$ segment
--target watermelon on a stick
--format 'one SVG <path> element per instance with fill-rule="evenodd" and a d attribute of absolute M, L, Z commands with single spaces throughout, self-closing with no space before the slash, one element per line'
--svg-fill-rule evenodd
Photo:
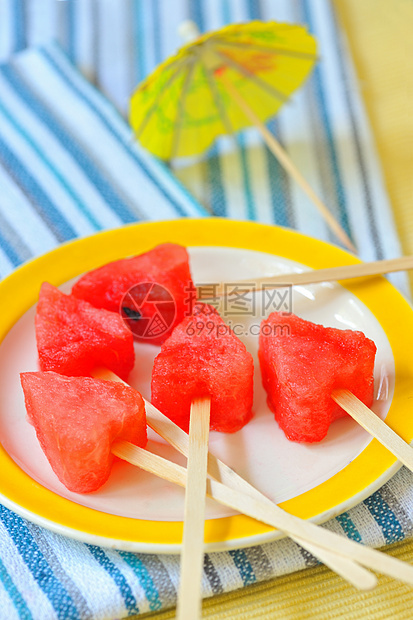
<path fill-rule="evenodd" d="M 300 442 L 314 442 L 322 440 L 326 435 L 330 424 L 335 420 L 347 414 L 330 396 L 335 389 L 348 389 L 368 407 L 373 403 L 374 383 L 373 375 L 376 345 L 360 331 L 346 330 L 322 326 L 302 319 L 297 316 L 274 312 L 260 324 L 259 355 L 263 384 L 268 396 L 267 402 L 281 428 L 289 439 Z"/>
<path fill-rule="evenodd" d="M 253 358 L 244 345 L 223 320 L 213 306 L 206 304 L 198 304 L 194 306 L 193 314 L 185 318 L 175 329 L 171 336 L 164 344 L 154 362 L 151 387 L 153 404 L 186 432 L 189 427 L 190 408 L 192 399 L 205 396 L 211 396 L 211 414 L 210 423 L 211 429 L 223 432 L 234 432 L 242 428 L 252 417 L 253 389 Z"/>
<path fill-rule="evenodd" d="M 163 413 L 184 430 L 189 431 L 188 476 L 181 569 L 182 577 L 177 610 L 194 618 L 199 607 L 202 566 L 203 499 L 205 495 L 208 443 L 208 432 L 200 430 L 209 422 L 212 429 L 227 432 L 236 432 L 252 418 L 253 382 L 253 360 L 243 344 L 221 318 L 213 306 L 200 304 L 194 307 L 192 315 L 186 317 L 175 329 L 162 348 L 154 363 L 152 378 L 152 403 L 161 409 Z M 208 399 L 210 406 L 210 420 L 198 421 L 197 417 L 200 413 L 195 404 L 199 399 Z M 197 463 L 197 457 L 202 461 Z"/>
<path fill-rule="evenodd" d="M 61 482 L 71 491 L 78 493 L 89 493 L 97 490 L 105 483 L 109 476 L 113 460 L 111 449 L 113 442 L 123 440 L 144 448 L 147 442 L 145 409 L 142 397 L 135 389 L 120 383 L 87 377 L 68 377 L 52 372 L 27 372 L 21 374 L 21 382 L 24 393 L 26 408 L 29 420 L 34 426 L 40 444 L 51 466 Z"/>

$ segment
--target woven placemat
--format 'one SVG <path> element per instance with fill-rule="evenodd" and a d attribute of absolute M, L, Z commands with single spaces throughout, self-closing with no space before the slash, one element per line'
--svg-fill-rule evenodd
<path fill-rule="evenodd" d="M 245 588 L 242 593 L 233 592 L 204 601 L 202 617 L 217 620 L 235 619 L 240 620 L 301 620 L 308 619 L 327 620 L 334 619 L 357 620 L 411 619 L 413 606 L 413 589 L 405 585 L 388 578 L 380 577 L 379 584 L 372 593 L 359 593 L 339 577 L 323 566 L 294 573 Z M 413 563 L 413 541 L 407 541 L 387 547 L 385 552 L 402 560 Z M 139 616 L 140 619 L 163 620 L 174 618 L 174 609 L 160 614 Z"/>
<path fill-rule="evenodd" d="M 407 254 L 413 254 L 413 117 L 411 113 L 411 103 L 413 99 L 413 41 L 411 34 L 413 23 L 413 3 L 409 0 L 362 0 L 335 0 L 335 6 L 347 36 L 361 87 L 361 91 L 373 130 L 387 188 L 390 197 L 403 250 Z M 412 274 L 410 280 L 413 285 Z"/>

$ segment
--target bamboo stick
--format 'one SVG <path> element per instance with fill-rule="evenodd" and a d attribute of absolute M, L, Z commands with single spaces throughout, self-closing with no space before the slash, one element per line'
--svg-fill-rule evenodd
<path fill-rule="evenodd" d="M 335 390 L 332 394 L 332 398 L 336 402 L 356 421 L 366 430 L 381 443 L 407 467 L 413 472 L 413 448 L 396 433 L 378 416 L 355 396 L 350 391 L 342 389 L 343 390 Z"/>
<path fill-rule="evenodd" d="M 285 150 L 250 106 L 226 75 L 224 70 L 219 73 L 219 78 L 227 91 L 242 110 L 245 115 L 261 134 L 265 142 L 270 150 L 284 168 L 298 184 L 310 199 L 323 217 L 330 228 L 341 242 L 352 252 L 357 253 L 356 249 L 349 237 L 326 206 L 317 195 L 310 185 L 295 165 Z"/>
<path fill-rule="evenodd" d="M 222 296 L 231 294 L 235 287 L 245 287 L 244 291 L 251 291 L 258 292 L 264 288 L 268 290 L 272 288 L 278 288 L 301 285 L 368 277 L 406 270 L 413 269 L 413 256 L 409 255 L 392 259 L 388 259 L 329 268 L 311 270 L 299 273 L 278 274 L 274 276 L 259 278 L 253 278 L 253 288 L 251 280 L 241 280 L 231 283 L 231 289 L 224 283 L 219 284 L 214 291 L 214 296 Z M 201 285 L 197 287 L 198 296 L 205 297 L 204 292 L 205 287 Z"/>
<path fill-rule="evenodd" d="M 201 617 L 202 609 L 202 576 L 203 572 L 205 503 L 207 483 L 207 469 L 210 411 L 210 398 L 194 399 L 191 405 L 186 483 L 184 527 L 181 556 L 181 569 L 177 608 L 177 620 L 197 620 Z"/>

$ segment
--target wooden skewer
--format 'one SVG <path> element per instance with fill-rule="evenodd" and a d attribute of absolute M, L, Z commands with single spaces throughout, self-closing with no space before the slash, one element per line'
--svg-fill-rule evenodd
<path fill-rule="evenodd" d="M 375 586 L 372 582 L 368 585 L 369 574 L 359 575 L 355 569 L 359 568 L 355 562 L 389 576 L 407 583 L 413 586 L 413 567 L 392 557 L 348 539 L 288 513 L 272 502 L 224 463 L 209 452 L 208 457 L 208 473 L 214 480 L 208 481 L 207 493 L 220 502 L 282 531 L 306 549 L 309 542 L 313 547 L 307 549 L 318 557 L 318 549 L 326 551 L 331 555 L 326 559 L 335 561 L 334 555 L 344 556 L 340 559 L 350 560 L 355 582 L 354 585 L 360 589 L 368 589 Z M 148 425 L 180 452 L 184 455 L 188 455 L 188 435 L 179 427 L 147 401 L 145 402 Z M 104 368 L 94 371 L 94 376 L 109 380 L 122 381 L 118 376 Z M 185 469 L 179 470 L 171 463 L 174 478 L 167 479 L 181 485 L 185 479 Z M 331 568 L 352 583 L 351 571 L 344 577 L 341 571 L 346 571 L 348 564 L 333 567 L 327 564 Z M 143 449 L 143 460 L 149 458 L 149 453 Z M 126 451 L 135 453 L 134 445 Z M 172 469 L 167 465 L 169 476 Z M 115 452 L 121 458 L 125 457 Z M 134 463 L 144 468 L 142 464 Z"/>
<path fill-rule="evenodd" d="M 258 129 L 270 150 L 284 168 L 300 186 L 316 207 L 323 217 L 330 228 L 345 246 L 356 254 L 356 249 L 346 233 L 297 168 L 285 150 L 275 138 L 265 125 L 232 83 L 226 76 L 225 71 L 219 73 L 219 78 L 231 96 L 254 126 Z"/>
<path fill-rule="evenodd" d="M 211 483 L 223 484 L 228 491 L 227 495 L 223 494 L 220 500 L 214 493 L 213 498 L 224 503 L 231 500 L 229 496 L 230 491 L 241 494 L 243 505 L 242 510 L 239 503 L 231 506 L 239 511 L 259 519 L 265 523 L 281 530 L 302 546 L 307 549 L 338 574 L 360 589 L 368 589 L 374 586 L 366 573 L 362 576 L 353 571 L 358 557 L 363 556 L 363 565 L 413 585 L 413 568 L 388 556 L 354 542 L 287 513 L 281 508 L 275 504 L 228 466 L 209 452 L 208 459 L 208 473 L 213 479 Z M 180 452 L 185 455 L 188 450 L 188 436 L 181 428 L 176 425 L 150 403 L 145 401 L 148 425 Z M 259 517 L 248 510 L 248 498 L 256 500 L 260 505 L 267 504 L 267 512 Z M 351 560 L 350 566 L 337 564 L 337 554 L 344 557 L 339 559 Z M 320 550 L 329 552 L 330 556 L 321 557 Z"/>
<path fill-rule="evenodd" d="M 355 420 L 366 430 L 381 443 L 405 465 L 413 472 L 413 448 L 396 433 L 379 417 L 353 394 L 347 390 L 335 390 L 332 394 L 332 398 Z"/>
<path fill-rule="evenodd" d="M 203 572 L 205 504 L 207 485 L 207 467 L 210 412 L 210 398 L 194 399 L 191 405 L 186 485 L 184 525 L 181 558 L 181 570 L 177 609 L 177 620 L 198 620 L 202 613 L 202 576 Z"/>
<path fill-rule="evenodd" d="M 366 277 L 406 270 L 413 269 L 413 256 L 409 255 L 393 259 L 389 259 L 323 269 L 312 270 L 300 273 L 295 273 L 283 274 L 270 277 L 258 278 L 252 278 L 247 281 L 243 280 L 232 283 L 230 287 L 222 282 L 214 291 L 214 297 L 227 295 L 231 294 L 231 290 L 235 294 L 235 286 L 242 287 L 246 292 L 247 290 L 258 292 L 265 286 L 266 289 L 287 287 L 301 285 Z M 199 285 L 197 289 L 198 296 L 205 299 L 205 286 Z M 251 286 L 253 279 L 253 286 Z"/>
<path fill-rule="evenodd" d="M 365 590 L 373 588 L 377 582 L 375 576 L 365 570 L 355 562 L 352 556 L 353 551 L 348 551 L 346 539 L 289 514 L 272 502 L 225 464 L 209 452 L 208 457 L 208 473 L 218 481 L 213 480 L 208 483 L 208 492 L 214 499 L 279 529 L 285 533 L 358 589 Z M 183 485 L 186 475 L 185 470 L 158 457 L 123 441 L 120 448 L 118 443 L 112 450 L 114 454 L 162 477 L 168 475 L 168 481 Z M 151 404 L 145 401 L 148 425 L 173 446 L 186 456 L 189 446 L 187 434 Z M 406 576 L 404 564 L 386 556 L 383 563 L 379 554 L 371 556 L 372 550 L 362 548 L 367 557 L 364 564 L 369 567 L 369 561 L 375 571 L 382 567 L 381 572 L 413 584 L 413 570 Z M 249 501 L 259 502 L 259 505 L 266 504 L 266 511 L 263 519 L 248 508 Z M 123 381 L 110 371 L 103 369 L 94 371 L 94 376 L 109 380 Z M 227 499 L 231 491 L 237 495 L 229 499 L 229 505 Z M 211 488 L 211 483 L 221 486 Z M 320 536 L 324 540 L 324 544 L 320 544 Z M 152 468 L 156 462 L 156 471 Z M 326 543 L 325 536 L 330 539 Z M 229 485 L 224 487 L 223 482 Z M 338 541 L 339 549 L 336 548 Z"/>
<path fill-rule="evenodd" d="M 127 442 L 117 442 L 112 449 L 113 453 L 120 458 L 151 473 L 176 484 L 183 486 L 187 485 L 188 477 L 187 470 L 165 459 Z M 377 585 L 377 577 L 351 559 L 345 557 L 330 550 L 311 543 L 297 535 L 291 537 L 321 560 L 324 564 L 330 568 L 359 590 L 370 590 Z M 231 507 L 239 510 L 241 498 L 246 497 L 238 491 L 234 491 L 235 496 L 224 502 L 225 490 L 232 491 L 217 481 L 207 481 L 206 493 L 214 499 Z M 188 591 L 181 581 L 180 588 L 180 596 L 182 596 L 185 587 L 185 596 L 192 596 L 187 606 L 191 605 L 192 613 L 181 617 L 190 620 L 196 620 L 199 607 L 195 606 L 197 599 L 193 592 L 188 595 Z M 270 524 L 274 524 L 274 519 L 269 513 L 264 521 Z M 245 513 L 251 516 L 256 516 L 252 505 Z M 263 501 L 267 500 L 269 508 L 273 506 L 272 502 L 263 496 Z M 248 502 L 261 502 L 251 497 Z M 178 614 L 177 618 L 182 619 Z"/>
<path fill-rule="evenodd" d="M 349 574 L 349 581 L 360 588 L 360 584 L 357 580 L 358 575 L 357 571 L 362 568 L 357 563 L 400 580 L 413 586 L 413 567 L 392 557 L 373 549 L 366 547 L 307 521 L 300 519 L 281 510 L 276 513 L 273 505 L 267 501 L 262 501 L 230 488 L 215 480 L 208 479 L 207 484 L 207 494 L 215 500 L 240 512 L 272 526 L 277 527 L 304 542 L 311 540 L 315 547 L 324 549 L 330 552 L 338 553 L 339 560 L 350 559 L 355 571 L 352 578 Z M 182 486 L 186 484 L 186 469 L 159 456 L 126 442 L 117 442 L 112 449 L 113 453 L 123 459 L 152 473 Z M 367 575 L 370 579 L 370 588 L 375 586 L 376 581 L 374 576 L 361 570 L 360 574 L 364 582 L 364 589 L 366 589 Z"/>

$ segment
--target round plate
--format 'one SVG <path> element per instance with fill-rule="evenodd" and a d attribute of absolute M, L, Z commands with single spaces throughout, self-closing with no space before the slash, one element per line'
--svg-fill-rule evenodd
<path fill-rule="evenodd" d="M 0 332 L 0 489 L 2 503 L 27 518 L 54 531 L 91 543 L 135 551 L 158 553 L 178 553 L 182 536 L 183 491 L 120 461 L 115 464 L 110 480 L 96 494 L 84 495 L 70 493 L 56 478 L 41 451 L 32 428 L 25 419 L 23 395 L 19 383 L 19 372 L 37 369 L 33 320 L 40 284 L 46 280 L 68 292 L 73 278 L 106 262 L 145 251 L 166 240 L 188 246 L 194 281 L 209 284 L 223 280 L 229 283 L 261 276 L 359 262 L 356 258 L 335 247 L 288 230 L 252 223 L 212 219 L 137 224 L 68 243 L 20 268 L 0 284 L 3 311 Z M 244 429 L 232 435 L 211 432 L 209 449 L 289 512 L 321 522 L 353 506 L 383 484 L 400 467 L 395 458 L 348 417 L 334 423 L 324 441 L 317 444 L 298 444 L 287 440 L 268 410 L 256 363 L 254 418 Z M 384 278 L 377 277 L 338 285 L 330 283 L 295 288 L 293 294 L 264 295 L 258 293 L 221 308 L 225 320 L 235 329 L 256 359 L 257 333 L 262 315 L 275 310 L 293 311 L 304 318 L 327 325 L 361 330 L 376 342 L 378 349 L 375 372 L 376 394 L 374 410 L 408 441 L 413 439 L 413 421 L 409 415 L 413 384 L 409 369 L 409 352 L 413 346 L 413 314 L 407 302 Z M 243 515 L 237 515 L 209 500 L 205 533 L 206 549 L 212 551 L 257 544 L 275 539 L 280 533 Z M 148 398 L 151 363 L 159 349 L 150 345 L 136 345 L 137 363 L 129 381 Z M 184 460 L 151 431 L 149 449 L 182 464 Z"/>

